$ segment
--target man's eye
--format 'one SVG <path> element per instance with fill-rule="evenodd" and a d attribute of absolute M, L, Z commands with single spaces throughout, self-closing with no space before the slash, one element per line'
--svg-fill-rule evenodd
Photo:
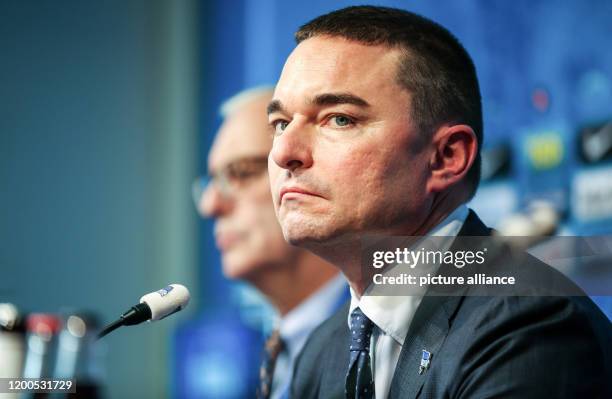
<path fill-rule="evenodd" d="M 337 127 L 346 127 L 351 125 L 355 122 L 352 119 L 346 116 L 342 115 L 335 115 L 330 118 L 331 123 Z"/>
<path fill-rule="evenodd" d="M 280 135 L 287 127 L 289 123 L 289 122 L 282 120 L 277 120 L 272 123 L 274 128 L 274 131 L 275 135 Z"/>
<path fill-rule="evenodd" d="M 250 170 L 243 170 L 235 169 L 237 170 L 233 170 L 228 173 L 228 176 L 230 180 L 240 181 L 248 178 L 255 174 L 254 173 L 254 172 Z"/>

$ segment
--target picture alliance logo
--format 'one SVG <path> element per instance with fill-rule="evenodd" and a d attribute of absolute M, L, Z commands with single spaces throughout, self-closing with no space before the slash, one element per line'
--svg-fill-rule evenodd
<path fill-rule="evenodd" d="M 424 247 L 419 250 L 410 250 L 407 248 L 396 248 L 395 251 L 377 251 L 373 252 L 373 258 L 372 267 L 379 269 L 387 265 L 406 265 L 412 269 L 419 265 L 443 265 L 441 264 L 453 265 L 458 268 L 462 268 L 467 265 L 477 264 L 482 265 L 485 261 L 485 256 L 487 252 L 487 247 L 476 251 L 466 250 L 456 251 L 426 250 Z"/>

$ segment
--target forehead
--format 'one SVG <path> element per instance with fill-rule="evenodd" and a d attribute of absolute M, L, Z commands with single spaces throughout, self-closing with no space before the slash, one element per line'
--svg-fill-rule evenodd
<path fill-rule="evenodd" d="M 271 133 L 266 114 L 266 107 L 272 94 L 265 94 L 240 105 L 225 119 L 216 136 L 208 158 L 208 164 L 209 170 L 218 169 L 235 160 L 246 157 L 259 156 L 266 156 L 270 150 L 272 145 Z"/>
<path fill-rule="evenodd" d="M 397 69 L 401 54 L 401 50 L 383 45 L 368 45 L 338 37 L 316 36 L 302 42 L 296 47 L 287 60 L 276 88 L 274 97 L 281 100 L 289 98 L 296 94 L 313 94 L 325 92 L 349 92 L 356 95 L 366 97 L 375 93 L 382 94 L 390 94 L 403 90 L 397 79 Z"/>

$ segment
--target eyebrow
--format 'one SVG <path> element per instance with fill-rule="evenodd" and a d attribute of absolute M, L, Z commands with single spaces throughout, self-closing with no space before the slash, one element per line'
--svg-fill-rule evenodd
<path fill-rule="evenodd" d="M 310 102 L 312 104 L 318 106 L 323 106 L 345 104 L 350 104 L 362 107 L 369 107 L 370 105 L 367 101 L 355 95 L 348 93 L 326 93 L 315 96 Z M 284 112 L 284 108 L 280 100 L 272 100 L 267 107 L 267 111 L 268 115 L 277 112 Z"/>
<path fill-rule="evenodd" d="M 269 115 L 276 112 L 281 112 L 285 109 L 280 101 L 281 100 L 273 100 L 268 104 L 267 109 L 267 114 Z"/>
<path fill-rule="evenodd" d="M 333 105 L 344 104 L 350 104 L 362 107 L 369 107 L 369 104 L 363 99 L 355 95 L 348 93 L 324 93 L 316 96 L 311 102 L 313 104 L 319 106 Z"/>

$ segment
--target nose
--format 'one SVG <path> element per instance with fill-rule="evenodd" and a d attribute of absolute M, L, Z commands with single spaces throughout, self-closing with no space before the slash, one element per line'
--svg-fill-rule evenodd
<path fill-rule="evenodd" d="M 204 191 L 198 203 L 198 210 L 201 216 L 206 217 L 215 218 L 220 217 L 229 213 L 233 207 L 233 199 L 232 199 L 222 194 L 218 188 L 213 185 L 215 184 L 209 184 Z"/>
<path fill-rule="evenodd" d="M 299 169 L 304 169 L 309 168 L 312 164 L 311 132 L 304 126 L 297 125 L 295 120 L 289 124 L 283 133 L 274 138 L 272 149 L 270 153 L 270 157 L 279 167 L 293 172 Z"/>

